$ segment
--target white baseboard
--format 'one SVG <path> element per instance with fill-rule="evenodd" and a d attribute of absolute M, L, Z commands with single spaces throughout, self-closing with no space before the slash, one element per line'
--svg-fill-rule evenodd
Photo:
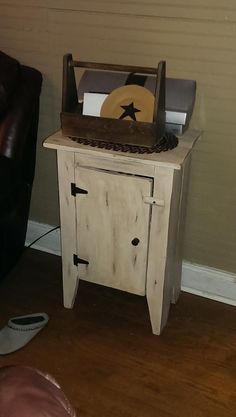
<path fill-rule="evenodd" d="M 236 306 L 236 274 L 196 264 L 183 261 L 182 278 L 182 285 L 181 287 L 182 291 L 194 294 L 228 304 Z M 61 255 L 60 242 L 60 230 L 57 229 L 41 239 L 31 247 L 36 249 L 54 254 L 59 256 Z M 28 226 L 26 240 L 26 246 L 39 237 L 53 228 L 53 226 L 32 221 L 28 221 Z"/>
<path fill-rule="evenodd" d="M 194 294 L 232 305 L 236 306 L 236 274 L 220 270 L 205 266 L 183 262 L 182 275 L 182 282 L 181 289 L 186 292 Z"/>

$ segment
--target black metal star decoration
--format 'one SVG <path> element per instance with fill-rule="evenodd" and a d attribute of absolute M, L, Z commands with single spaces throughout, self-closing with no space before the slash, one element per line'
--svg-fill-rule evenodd
<path fill-rule="evenodd" d="M 119 119 L 123 119 L 128 116 L 133 120 L 136 121 L 136 117 L 135 113 L 142 111 L 134 107 L 134 103 L 132 101 L 129 105 L 125 105 L 121 106 L 120 107 L 124 109 L 124 111 L 122 115 L 121 115 Z"/>

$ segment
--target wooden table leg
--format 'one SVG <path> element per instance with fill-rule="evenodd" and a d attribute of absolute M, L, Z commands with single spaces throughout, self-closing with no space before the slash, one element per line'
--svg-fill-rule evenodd
<path fill-rule="evenodd" d="M 178 300 L 180 294 L 181 288 L 182 269 L 183 255 L 183 244 L 185 224 L 186 213 L 187 201 L 188 188 L 189 178 L 189 173 L 191 161 L 191 156 L 189 155 L 184 162 L 182 169 L 181 182 L 179 194 L 180 196 L 179 200 L 178 215 L 178 224 L 176 240 L 176 248 L 175 259 L 176 265 L 175 270 L 176 268 L 175 280 L 173 288 L 172 298 L 171 302 L 175 304 Z"/>
<path fill-rule="evenodd" d="M 74 302 L 77 292 L 79 279 L 78 276 L 78 268 L 73 263 L 73 255 L 77 254 L 76 231 L 75 199 L 71 194 L 71 183 L 74 182 L 74 152 L 57 151 L 58 169 L 59 192 L 60 206 L 61 237 L 62 261 L 63 292 L 64 306 L 67 308 L 73 308 Z"/>
<path fill-rule="evenodd" d="M 148 257 L 147 284 L 146 292 L 152 328 L 153 333 L 159 335 L 167 322 L 172 293 L 173 284 L 171 280 L 171 265 L 168 264 L 168 237 L 169 229 L 171 200 L 173 184 L 173 176 L 174 170 L 160 167 L 156 167 L 155 170 L 153 196 L 160 200 L 164 200 L 164 206 L 152 206 L 152 212 L 150 230 L 149 252 Z"/>

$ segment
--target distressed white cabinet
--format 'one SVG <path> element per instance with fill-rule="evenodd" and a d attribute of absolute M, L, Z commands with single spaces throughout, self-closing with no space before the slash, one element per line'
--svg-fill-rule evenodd
<path fill-rule="evenodd" d="M 85 280 L 147 297 L 153 334 L 159 334 L 166 323 L 171 302 L 176 303 L 180 292 L 182 261 L 182 245 L 188 177 L 192 147 L 199 136 L 198 131 L 188 131 L 180 139 L 178 147 L 170 151 L 154 154 L 132 154 L 94 148 L 79 144 L 64 136 L 59 131 L 45 140 L 44 146 L 57 150 L 61 229 L 64 307 L 73 308 L 80 278 Z"/>

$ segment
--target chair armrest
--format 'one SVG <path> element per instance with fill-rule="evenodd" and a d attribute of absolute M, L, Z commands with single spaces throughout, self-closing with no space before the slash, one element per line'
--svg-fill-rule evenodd
<path fill-rule="evenodd" d="M 0 154 L 16 160 L 22 160 L 24 149 L 24 147 L 31 124 L 33 112 L 38 108 L 39 99 L 42 81 L 42 76 L 40 72 L 31 68 L 22 66 L 21 81 L 14 94 L 6 115 L 0 122 Z"/>

